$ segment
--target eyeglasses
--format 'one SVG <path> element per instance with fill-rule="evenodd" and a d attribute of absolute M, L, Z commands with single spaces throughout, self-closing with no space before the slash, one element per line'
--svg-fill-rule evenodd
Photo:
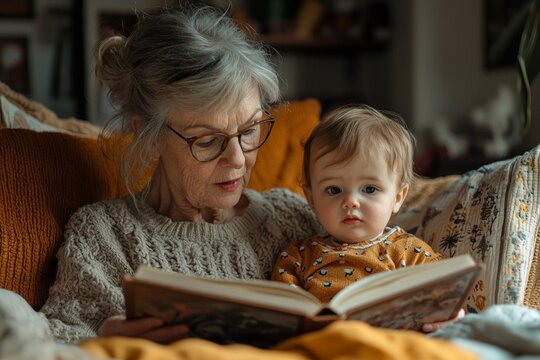
<path fill-rule="evenodd" d="M 229 141 L 233 138 L 238 137 L 239 143 L 241 148 L 244 153 L 253 151 L 259 148 L 265 143 L 269 136 L 273 127 L 275 120 L 269 112 L 263 111 L 264 118 L 249 127 L 234 134 L 229 135 L 222 133 L 215 133 L 207 135 L 186 138 L 168 124 L 166 126 L 179 137 L 185 141 L 190 146 L 190 150 L 194 158 L 201 162 L 209 162 L 219 157 L 227 147 Z"/>

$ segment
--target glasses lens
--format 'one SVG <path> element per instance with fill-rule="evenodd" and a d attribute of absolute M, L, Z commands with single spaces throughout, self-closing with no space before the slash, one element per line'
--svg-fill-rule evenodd
<path fill-rule="evenodd" d="M 240 137 L 241 141 L 242 149 L 245 151 L 249 151 L 254 150 L 262 146 L 267 139 L 271 130 L 272 126 L 272 121 L 266 121 L 258 124 L 245 130 Z"/>
<path fill-rule="evenodd" d="M 199 138 L 192 144 L 191 148 L 193 155 L 197 160 L 202 161 L 207 161 L 211 160 L 215 158 L 221 153 L 223 144 L 227 137 L 219 134 L 204 136 Z"/>

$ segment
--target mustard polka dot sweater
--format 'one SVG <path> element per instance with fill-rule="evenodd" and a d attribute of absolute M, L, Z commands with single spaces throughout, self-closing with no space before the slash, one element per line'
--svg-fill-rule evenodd
<path fill-rule="evenodd" d="M 313 294 L 322 302 L 329 302 L 335 294 L 348 285 L 355 281 L 371 274 L 441 259 L 441 255 L 434 252 L 429 245 L 398 227 L 384 229 L 384 233 L 378 238 L 353 244 L 338 243 L 329 236 L 324 237 L 318 236 L 305 240 L 297 241 L 287 247 L 280 253 L 272 275 L 272 279 L 285 282 L 303 288 Z"/>

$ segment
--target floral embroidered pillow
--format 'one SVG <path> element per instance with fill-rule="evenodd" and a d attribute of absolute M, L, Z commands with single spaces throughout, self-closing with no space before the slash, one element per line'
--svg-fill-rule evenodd
<path fill-rule="evenodd" d="M 539 199 L 539 177 L 538 162 L 540 147 L 536 147 L 529 152 L 511 159 L 490 164 L 465 174 L 436 195 L 421 211 L 422 215 L 405 212 L 394 217 L 393 224 L 411 223 L 411 215 L 417 220 L 415 235 L 425 240 L 436 250 L 448 257 L 469 253 L 479 262 L 484 264 L 485 270 L 477 282 L 465 305 L 468 312 L 478 312 L 495 303 L 509 303 L 522 304 L 533 257 L 536 233 L 538 229 L 540 212 Z"/>

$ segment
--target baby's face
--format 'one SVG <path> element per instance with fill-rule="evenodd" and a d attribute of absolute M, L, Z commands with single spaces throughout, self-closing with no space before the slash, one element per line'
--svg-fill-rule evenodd
<path fill-rule="evenodd" d="M 326 231 L 336 239 L 345 243 L 355 243 L 373 238 L 381 234 L 386 226 L 392 214 L 398 211 L 406 195 L 408 187 L 399 185 L 397 174 L 389 169 L 384 157 L 380 155 L 367 159 L 360 155 L 354 156 L 352 160 L 344 163 L 336 163 L 338 153 L 332 152 L 318 158 L 319 149 L 315 146 L 312 150 L 312 160 L 310 169 L 311 187 L 306 190 L 307 199 Z"/>

